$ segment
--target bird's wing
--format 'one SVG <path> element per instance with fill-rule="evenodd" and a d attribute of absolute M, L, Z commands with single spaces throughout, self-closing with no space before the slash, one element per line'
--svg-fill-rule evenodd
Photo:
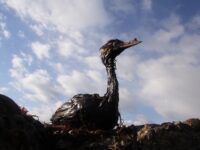
<path fill-rule="evenodd" d="M 78 117 L 75 115 L 79 115 L 80 112 L 82 112 L 89 107 L 94 106 L 94 103 L 97 103 L 98 106 L 98 102 L 94 102 L 96 97 L 98 97 L 98 95 L 96 94 L 91 94 L 93 95 L 87 94 L 76 94 L 71 100 L 71 101 L 65 103 L 59 108 L 58 109 L 52 117 L 51 120 L 54 123 L 59 122 L 61 120 L 68 120 Z"/>
<path fill-rule="evenodd" d="M 82 103 L 83 99 L 80 95 L 75 95 L 69 102 L 65 102 L 61 107 L 57 109 L 54 115 L 52 116 L 51 121 L 54 123 L 64 119 L 65 120 L 67 120 L 71 118 L 75 117 L 76 113 L 82 108 L 83 102 Z"/>

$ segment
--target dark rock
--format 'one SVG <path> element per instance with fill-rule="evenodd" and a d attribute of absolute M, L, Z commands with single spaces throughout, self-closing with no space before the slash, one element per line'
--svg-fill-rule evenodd
<path fill-rule="evenodd" d="M 25 114 L 15 102 L 9 98 L 5 96 L 0 94 L 0 150 L 41 150 L 47 148 L 50 144 L 45 141 L 49 138 L 49 137 L 43 124 L 33 118 L 33 116 Z"/>
<path fill-rule="evenodd" d="M 160 125 L 156 124 L 148 124 L 137 126 L 132 125 L 127 127 L 125 126 L 117 127 L 111 130 L 90 130 L 83 128 L 76 129 L 68 128 L 65 126 L 59 126 L 44 124 L 41 123 L 31 115 L 27 115 L 26 110 L 23 109 L 23 111 L 10 99 L 6 102 L 6 97 L 1 98 L 0 94 L 0 150 L 43 150 L 47 149 L 50 150 L 200 150 L 200 120 L 195 118 L 189 119 L 185 121 L 181 122 L 167 122 Z"/>

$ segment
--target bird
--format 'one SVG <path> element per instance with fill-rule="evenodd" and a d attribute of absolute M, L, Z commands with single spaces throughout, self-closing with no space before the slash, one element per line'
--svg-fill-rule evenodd
<path fill-rule="evenodd" d="M 116 57 L 121 54 L 124 50 L 128 48 L 136 45 L 143 42 L 135 38 L 127 42 L 122 41 L 118 39 L 114 39 L 110 40 L 100 48 L 100 54 L 101 60 L 106 69 L 108 81 L 107 79 L 107 89 L 106 93 L 102 96 L 98 94 L 78 94 L 73 97 L 58 108 L 55 112 L 50 119 L 53 125 L 63 125 L 70 126 L 70 128 L 79 128 L 84 127 L 88 129 L 99 129 L 106 130 L 113 129 L 117 125 L 118 121 L 120 115 L 118 106 L 119 104 L 119 93 L 118 82 L 117 77 L 115 72 L 116 68 Z"/>

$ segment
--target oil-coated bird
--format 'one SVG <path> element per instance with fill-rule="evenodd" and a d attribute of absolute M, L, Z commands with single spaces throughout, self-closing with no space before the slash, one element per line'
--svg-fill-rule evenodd
<path fill-rule="evenodd" d="M 106 68 L 108 80 L 107 83 L 107 90 L 104 96 L 99 96 L 99 94 L 78 94 L 74 96 L 71 100 L 65 103 L 59 108 L 57 110 L 53 115 L 51 119 L 53 125 L 66 125 L 72 128 L 76 128 L 85 127 L 89 129 L 101 129 L 106 130 L 114 128 L 117 124 L 119 117 L 119 111 L 118 107 L 119 101 L 119 93 L 118 82 L 115 70 L 116 69 L 115 62 L 116 57 L 120 54 L 126 49 L 142 42 L 140 41 L 135 38 L 135 39 L 126 42 L 116 39 L 110 40 L 104 45 L 100 49 L 100 55 L 102 62 Z"/>

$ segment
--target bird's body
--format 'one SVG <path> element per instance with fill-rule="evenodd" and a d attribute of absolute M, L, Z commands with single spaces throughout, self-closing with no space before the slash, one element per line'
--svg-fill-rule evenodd
<path fill-rule="evenodd" d="M 108 78 L 107 85 L 107 91 L 104 96 L 100 96 L 97 94 L 79 94 L 74 96 L 70 101 L 63 104 L 55 113 L 52 117 L 51 120 L 53 124 L 62 125 L 67 125 L 73 127 L 78 128 L 83 126 L 89 129 L 104 129 L 102 130 L 112 129 L 117 124 L 119 115 L 118 105 L 119 101 L 118 82 L 115 71 L 115 58 L 123 51 L 127 48 L 135 45 L 141 42 L 136 39 L 129 42 L 124 42 L 116 39 L 108 41 L 105 45 L 100 48 L 102 61 L 106 68 Z"/>
<path fill-rule="evenodd" d="M 113 106 L 112 103 L 108 104 L 107 103 L 103 103 L 104 101 L 104 97 L 101 97 L 97 94 L 78 94 L 73 97 L 70 102 L 67 102 L 62 105 L 56 112 L 52 118 L 55 120 L 52 120 L 54 124 L 63 124 L 70 123 L 70 126 L 78 128 L 82 126 L 89 127 L 87 128 L 94 129 L 98 128 L 103 129 L 108 129 L 112 128 L 116 125 L 118 118 L 118 108 L 112 109 Z"/>

